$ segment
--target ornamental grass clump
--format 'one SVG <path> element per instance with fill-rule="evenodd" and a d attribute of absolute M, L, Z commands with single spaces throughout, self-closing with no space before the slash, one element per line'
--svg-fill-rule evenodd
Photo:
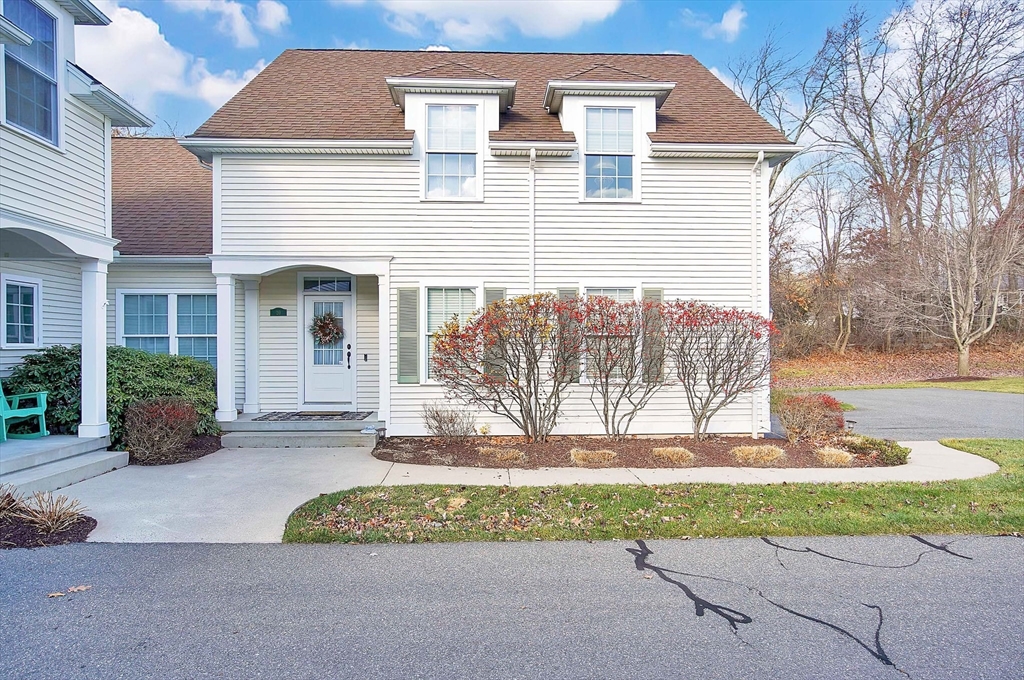
<path fill-rule="evenodd" d="M 907 464 L 910 450 L 894 441 L 861 435 L 842 437 L 842 445 L 853 454 L 870 459 L 874 458 L 887 466 L 894 466 Z"/>
<path fill-rule="evenodd" d="M 12 484 L 0 484 L 0 522 L 18 513 L 24 509 L 24 497 Z"/>
<path fill-rule="evenodd" d="M 687 466 L 692 465 L 695 460 L 695 455 L 690 451 L 683 447 L 656 447 L 652 449 L 652 454 L 654 458 L 669 462 L 678 466 Z"/>
<path fill-rule="evenodd" d="M 745 467 L 774 467 L 783 464 L 787 457 L 786 453 L 782 448 L 772 445 L 749 445 L 735 447 L 729 451 L 739 465 Z"/>
<path fill-rule="evenodd" d="M 855 459 L 854 455 L 844 450 L 838 448 L 826 446 L 816 449 L 814 453 L 816 459 L 822 466 L 834 468 L 850 467 Z"/>
<path fill-rule="evenodd" d="M 609 466 L 616 458 L 618 454 L 614 451 L 605 449 L 595 450 L 590 450 L 578 448 L 574 448 L 569 451 L 570 456 L 570 460 L 574 466 L 585 467 L 591 466 L 598 467 Z"/>
<path fill-rule="evenodd" d="M 504 463 L 517 463 L 525 460 L 526 455 L 523 451 L 513 448 L 489 447 L 478 447 L 478 453 L 482 456 Z"/>
<path fill-rule="evenodd" d="M 51 492 L 36 492 L 24 501 L 21 508 L 16 511 L 16 516 L 43 534 L 49 535 L 66 531 L 72 528 L 84 518 L 84 508 L 78 500 L 72 500 L 63 495 L 54 496 Z"/>

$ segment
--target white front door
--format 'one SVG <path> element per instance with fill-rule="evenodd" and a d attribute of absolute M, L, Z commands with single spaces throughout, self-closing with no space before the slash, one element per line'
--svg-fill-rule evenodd
<path fill-rule="evenodd" d="M 330 408 L 349 407 L 353 406 L 356 362 L 354 340 L 355 317 L 352 313 L 352 295 L 318 295 L 304 295 L 303 335 L 304 339 L 304 403 L 309 406 L 319 405 Z M 345 336 L 339 341 L 328 345 L 318 343 L 308 331 L 314 317 L 330 311 L 340 320 Z"/>

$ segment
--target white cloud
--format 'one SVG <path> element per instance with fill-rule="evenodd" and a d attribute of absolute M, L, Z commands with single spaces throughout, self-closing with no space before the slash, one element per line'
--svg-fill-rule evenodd
<path fill-rule="evenodd" d="M 687 27 L 699 29 L 703 37 L 709 39 L 716 39 L 720 38 L 731 43 L 737 38 L 745 26 L 745 21 L 747 14 L 741 2 L 736 2 L 725 11 L 720 21 L 716 22 L 711 20 L 707 14 L 699 14 L 685 8 L 682 12 L 682 20 Z"/>
<path fill-rule="evenodd" d="M 428 27 L 443 40 L 465 45 L 477 45 L 492 39 L 502 39 L 510 28 L 527 37 L 560 38 L 578 31 L 585 24 L 603 21 L 616 12 L 621 4 L 621 0 L 520 0 L 513 2 L 501 2 L 493 0 L 376 0 L 386 11 L 384 21 L 394 30 L 415 37 L 422 36 Z M 334 5 L 362 4 L 343 0 L 332 0 Z"/>
<path fill-rule="evenodd" d="M 254 13 L 253 9 L 235 0 L 165 0 L 171 7 L 181 12 L 190 12 L 202 15 L 210 14 L 217 17 L 217 27 L 220 32 L 233 38 L 237 47 L 255 47 L 260 43 L 254 31 L 253 22 L 261 29 L 272 33 L 277 32 L 286 24 L 290 22 L 287 6 L 276 0 L 259 0 Z"/>
<path fill-rule="evenodd" d="M 365 40 L 363 44 L 352 41 L 347 41 L 336 36 L 332 38 L 332 45 L 334 49 L 360 50 L 364 49 L 368 49 L 368 44 Z"/>
<path fill-rule="evenodd" d="M 256 7 L 257 11 L 256 25 L 267 32 L 275 33 L 280 31 L 282 27 L 290 23 L 290 18 L 287 6 L 276 0 L 259 0 Z"/>
<path fill-rule="evenodd" d="M 737 83 L 734 78 L 723 72 L 713 65 L 709 70 L 714 75 L 722 82 L 732 90 L 738 93 Z"/>
<path fill-rule="evenodd" d="M 197 57 L 170 44 L 154 20 L 137 10 L 119 6 L 115 0 L 93 0 L 99 9 L 111 19 L 111 25 L 104 27 L 76 27 L 76 61 L 86 70 L 144 112 L 154 114 L 155 97 L 166 95 L 201 100 L 213 107 L 220 106 L 259 72 L 266 65 L 262 59 L 239 75 L 234 69 L 216 73 L 210 71 L 205 59 Z"/>
<path fill-rule="evenodd" d="M 218 74 L 208 71 L 206 60 L 198 57 L 190 70 L 189 77 L 196 96 L 216 108 L 221 106 L 250 81 L 267 65 L 262 58 L 251 68 L 246 70 L 241 74 L 229 69 Z"/>
<path fill-rule="evenodd" d="M 451 48 L 445 45 L 436 44 L 432 44 L 420 49 L 420 51 L 425 51 L 430 52 L 434 51 L 447 52 L 452 51 Z"/>

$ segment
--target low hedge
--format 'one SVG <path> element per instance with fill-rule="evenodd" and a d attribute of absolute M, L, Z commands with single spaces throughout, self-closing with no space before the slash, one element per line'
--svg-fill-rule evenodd
<path fill-rule="evenodd" d="M 216 434 L 219 430 L 214 415 L 216 407 L 216 372 L 209 363 L 185 356 L 158 355 L 118 346 L 108 346 L 107 351 L 107 412 L 113 446 L 123 444 L 125 412 L 135 402 L 161 398 L 180 398 L 192 405 L 199 416 L 194 434 Z M 40 350 L 26 356 L 3 383 L 6 394 L 40 391 L 48 392 L 46 417 L 48 429 L 53 433 L 75 434 L 81 418 L 81 349 L 79 345 L 65 346 L 58 345 Z"/>

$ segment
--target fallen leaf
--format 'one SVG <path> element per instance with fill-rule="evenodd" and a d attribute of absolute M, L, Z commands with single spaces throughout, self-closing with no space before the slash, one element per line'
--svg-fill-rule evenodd
<path fill-rule="evenodd" d="M 56 598 L 65 596 L 65 593 L 61 592 L 52 592 L 47 595 L 48 598 Z"/>
<path fill-rule="evenodd" d="M 80 586 L 75 586 L 68 588 L 68 593 L 73 593 L 82 592 L 88 590 L 93 587 L 89 585 L 78 585 Z"/>
<path fill-rule="evenodd" d="M 454 497 L 449 500 L 447 508 L 449 512 L 459 509 L 463 507 L 468 503 L 468 499 L 461 497 Z"/>
<path fill-rule="evenodd" d="M 644 579 L 651 579 L 653 578 L 653 574 L 647 573 L 646 572 L 643 576 Z"/>

